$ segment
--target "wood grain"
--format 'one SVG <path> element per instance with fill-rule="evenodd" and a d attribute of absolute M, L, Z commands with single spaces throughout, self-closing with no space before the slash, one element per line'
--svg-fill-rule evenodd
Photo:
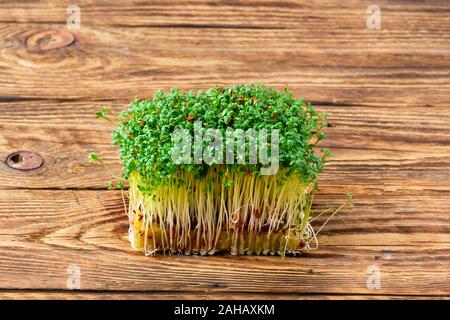
<path fill-rule="evenodd" d="M 411 300 L 449 300 L 450 296 L 391 295 L 377 295 L 373 294 L 367 295 L 327 295 L 317 294 L 313 295 L 303 294 L 271 294 L 253 293 L 249 294 L 241 293 L 182 293 L 178 292 L 166 293 L 142 292 L 116 292 L 112 291 L 104 292 L 94 292 L 74 290 L 55 291 L 51 290 L 43 291 L 5 290 L 0 292 L 0 299 L 17 300 L 29 299 L 38 300 L 99 300 L 129 299 L 136 300 L 250 300 L 347 300 L 402 300 L 406 299 Z"/>
<path fill-rule="evenodd" d="M 143 26 L 227 28 L 259 28 L 263 29 L 278 28 L 282 29 L 304 27 L 310 30 L 345 29 L 357 29 L 366 28 L 366 22 L 368 15 L 366 11 L 368 6 L 374 4 L 369 0 L 358 1 L 352 0 L 343 0 L 339 1 L 327 0 L 300 1 L 296 0 L 260 0 L 256 1 L 232 0 L 207 1 L 191 0 L 142 1 L 136 0 L 129 0 L 118 3 L 114 1 L 85 1 L 75 1 L 80 8 L 82 16 L 82 23 L 88 25 Z M 446 31 L 449 23 L 447 16 L 449 9 L 448 2 L 444 0 L 427 0 L 418 2 L 413 0 L 399 0 L 393 1 L 381 0 L 376 2 L 381 8 L 383 16 L 383 25 L 389 28 L 401 29 L 407 27 L 417 30 L 434 30 Z M 66 23 L 68 2 L 64 0 L 46 0 L 36 2 L 16 3 L 12 4 L 8 1 L 0 1 L 0 22 L 27 23 L 31 22 L 46 23 Z"/>
<path fill-rule="evenodd" d="M 75 35 L 75 42 L 62 48 L 37 52 L 35 47 L 26 46 L 28 38 L 48 30 L 66 32 L 65 26 L 45 24 L 0 24 L 0 76 L 3 99 L 75 99 L 94 100 L 115 99 L 128 100 L 134 96 L 147 97 L 156 90 L 174 87 L 199 89 L 219 84 L 227 85 L 243 82 L 260 82 L 279 88 L 289 86 L 295 94 L 311 101 L 339 104 L 422 106 L 439 106 L 448 105 L 449 80 L 450 68 L 448 56 L 450 45 L 450 37 L 437 31 L 427 31 L 414 37 L 407 36 L 413 31 L 406 29 L 395 31 L 386 30 L 370 31 L 361 26 L 353 30 L 321 29 L 320 33 L 304 29 L 286 30 L 197 29 L 132 27 L 95 27 L 83 26 Z M 62 35 L 53 39 L 60 42 Z"/>
<path fill-rule="evenodd" d="M 72 265 L 80 266 L 82 276 L 81 288 L 85 290 L 123 290 L 130 287 L 136 290 L 215 292 L 338 293 L 368 294 L 373 291 L 366 288 L 367 268 L 371 265 L 377 265 L 382 273 L 382 285 L 377 294 L 448 294 L 450 283 L 448 279 L 450 258 L 448 213 L 449 197 L 428 195 L 367 196 L 362 193 L 354 196 L 358 201 L 353 210 L 346 208 L 338 220 L 334 221 L 321 237 L 321 249 L 307 253 L 302 257 L 290 257 L 285 260 L 275 257 L 245 257 L 217 256 L 210 257 L 170 256 L 145 257 L 140 253 L 131 252 L 127 237 L 128 223 L 124 213 L 120 193 L 112 191 L 3 190 L 0 196 L 1 241 L 0 281 L 3 289 L 32 289 L 65 288 L 67 279 L 67 268 Z M 325 194 L 317 197 L 316 208 L 337 204 L 341 199 Z"/>
<path fill-rule="evenodd" d="M 450 172 L 447 165 L 450 159 L 450 131 L 448 127 L 450 116 L 450 109 L 445 107 L 401 107 L 319 106 L 318 110 L 328 113 L 331 127 L 327 129 L 328 139 L 322 145 L 329 147 L 334 154 L 327 169 L 321 175 L 321 184 L 345 186 L 349 192 L 361 186 L 393 191 L 397 189 L 440 190 L 448 191 L 450 186 Z M 115 174 L 120 175 L 121 166 L 116 149 L 112 146 L 111 137 L 112 125 L 94 118 L 93 113 L 107 103 L 116 115 L 127 108 L 127 102 L 58 102 L 34 101 L 32 102 L 0 102 L 0 188 L 105 188 L 112 177 L 110 173 L 102 167 L 88 162 L 88 153 L 95 152 L 101 156 Z M 36 170 L 25 172 L 14 170 L 4 163 L 8 155 L 19 150 L 27 150 L 39 153 L 44 159 L 44 165 Z"/>
<path fill-rule="evenodd" d="M 299 1 L 295 0 L 223 1 L 170 0 L 166 1 L 76 1 L 81 9 L 81 30 L 67 30 L 66 25 L 68 2 L 61 0 L 28 1 L 21 3 L 0 0 L 0 299 L 360 299 L 448 299 L 450 295 L 450 130 L 448 126 L 450 119 L 450 7 L 447 1 L 380 1 L 382 30 L 368 30 L 366 26 L 368 1 Z M 321 111 L 329 114 L 328 137 L 323 144 L 335 154 L 319 180 L 321 188 L 312 207 L 316 213 L 342 203 L 347 192 L 352 192 L 356 201 L 352 207 L 347 207 L 324 228 L 319 236 L 320 248 L 298 257 L 202 257 L 168 256 L 147 257 L 131 250 L 127 238 L 128 226 L 120 193 L 105 189 L 112 176 L 102 168 L 88 162 L 87 155 L 96 151 L 116 174 L 120 174 L 120 162 L 111 141 L 111 126 L 93 118 L 93 113 L 106 103 L 116 113 L 125 110 L 132 97 L 150 97 L 156 90 L 174 87 L 199 89 L 218 84 L 228 85 L 241 82 L 261 82 L 277 88 L 289 87 L 296 95 L 312 102 Z M 18 150 L 40 154 L 45 162 L 39 168 L 27 171 L 12 169 L 6 162 L 7 157 Z M 71 291 L 67 289 L 68 266 L 78 266 L 81 270 L 81 291 Z M 371 265 L 381 269 L 380 289 L 367 289 L 368 269 Z M 325 223 L 325 216 L 314 221 L 315 228 Z"/>

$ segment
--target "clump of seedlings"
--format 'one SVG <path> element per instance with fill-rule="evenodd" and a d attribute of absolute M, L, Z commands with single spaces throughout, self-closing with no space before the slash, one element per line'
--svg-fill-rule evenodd
<path fill-rule="evenodd" d="M 129 203 L 127 210 L 130 224 L 129 238 L 134 249 L 150 254 L 159 252 L 210 255 L 220 252 L 229 252 L 234 255 L 297 253 L 317 245 L 316 234 L 310 224 L 312 217 L 311 207 L 314 193 L 318 187 L 316 181 L 318 173 L 322 171 L 331 152 L 322 148 L 318 153 L 316 144 L 324 138 L 322 130 L 326 125 L 326 116 L 301 99 L 295 99 L 287 89 L 281 92 L 261 85 L 238 85 L 230 88 L 215 87 L 205 91 L 182 91 L 175 89 L 169 92 L 157 92 L 152 99 L 132 101 L 129 109 L 121 114 L 118 126 L 113 132 L 113 140 L 118 149 L 124 166 L 123 178 L 127 180 Z M 109 121 L 107 109 L 102 109 L 96 115 Z"/>

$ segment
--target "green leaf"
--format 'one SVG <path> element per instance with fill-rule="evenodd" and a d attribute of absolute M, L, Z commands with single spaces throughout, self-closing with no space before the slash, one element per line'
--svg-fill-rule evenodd
<path fill-rule="evenodd" d="M 220 130 L 225 141 L 227 127 L 241 129 L 245 132 L 250 129 L 259 130 L 263 128 L 269 131 L 279 129 L 279 167 L 286 168 L 289 175 L 296 173 L 303 182 L 315 181 L 319 172 L 323 170 L 326 160 L 333 154 L 324 148 L 319 155 L 313 147 L 325 137 L 323 131 L 325 115 L 316 111 L 312 105 L 301 99 L 294 98 L 288 89 L 280 91 L 258 84 L 241 84 L 226 88 L 218 86 L 205 91 L 183 91 L 174 89 L 169 92 L 158 91 L 152 98 L 144 100 L 133 100 L 128 110 L 120 115 L 121 122 L 113 133 L 114 145 L 118 146 L 120 158 L 124 164 L 124 177 L 128 178 L 132 172 L 136 172 L 145 179 L 145 184 L 150 190 L 175 179 L 178 173 L 185 171 L 200 177 L 211 167 L 204 163 L 174 163 L 171 156 L 174 143 L 170 135 L 177 129 L 185 129 L 193 136 L 194 122 L 202 122 L 203 131 L 208 128 Z M 261 164 L 240 164 L 240 154 L 234 152 L 234 163 L 222 166 L 219 171 L 228 170 L 232 172 L 260 172 Z M 105 106 L 95 115 L 103 119 L 112 113 Z M 245 151 L 245 158 L 248 162 L 249 142 L 247 138 L 241 146 Z M 193 142 L 191 146 L 192 157 L 196 149 Z M 228 179 L 223 182 L 228 185 Z"/>
<path fill-rule="evenodd" d="M 97 154 L 95 153 L 90 153 L 88 157 L 89 161 L 94 162 L 101 162 L 101 161 Z"/>
<path fill-rule="evenodd" d="M 107 106 L 103 106 L 100 110 L 95 113 L 95 117 L 99 119 L 103 119 L 107 121 L 112 123 L 112 122 L 108 117 L 108 115 L 112 115 L 112 114 L 110 110 Z"/>

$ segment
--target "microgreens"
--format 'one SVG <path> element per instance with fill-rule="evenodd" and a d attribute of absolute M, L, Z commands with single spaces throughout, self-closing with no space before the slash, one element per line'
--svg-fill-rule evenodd
<path fill-rule="evenodd" d="M 95 162 L 100 164 L 104 163 L 103 162 L 96 153 L 92 153 L 90 154 L 89 154 L 88 158 L 91 162 Z"/>
<path fill-rule="evenodd" d="M 106 106 L 103 106 L 99 111 L 95 113 L 95 116 L 96 118 L 105 120 L 113 124 L 112 120 L 109 118 L 107 117 L 113 114 L 111 113 L 110 109 Z"/>
<path fill-rule="evenodd" d="M 130 238 L 133 248 L 152 254 L 158 251 L 167 252 L 213 254 L 218 251 L 226 251 L 235 254 L 275 254 L 296 253 L 300 249 L 311 249 L 310 244 L 316 240 L 316 234 L 311 226 L 313 193 L 318 189 L 316 181 L 318 173 L 323 170 L 327 159 L 332 155 L 328 149 L 322 148 L 317 152 L 318 144 L 325 136 L 322 129 L 327 126 L 326 115 L 316 111 L 311 104 L 294 97 L 286 87 L 282 92 L 260 85 L 240 85 L 226 88 L 219 86 L 206 90 L 184 92 L 177 89 L 167 92 L 159 91 L 151 99 L 131 101 L 128 111 L 120 114 L 118 127 L 113 132 L 113 142 L 119 149 L 119 154 L 123 164 L 123 177 L 128 182 Z M 225 137 L 230 128 L 243 131 L 252 130 L 279 132 L 279 140 L 275 146 L 270 142 L 270 153 L 277 153 L 279 169 L 274 175 L 259 174 L 262 164 L 253 162 L 242 163 L 242 155 L 233 154 L 234 160 L 226 163 L 178 162 L 173 159 L 174 140 L 173 133 L 179 130 L 190 131 L 216 129 Z M 340 207 L 327 210 L 320 214 L 331 213 L 327 221 L 353 199 L 349 195 L 348 200 Z M 95 116 L 109 121 L 110 110 L 104 107 Z M 239 145 L 250 158 L 251 145 L 246 139 Z M 105 165 L 96 154 L 90 154 L 90 160 Z M 124 189 L 120 180 L 117 184 L 110 183 L 110 188 Z M 195 144 L 188 147 L 193 155 L 197 151 Z M 225 145 L 219 147 L 219 152 L 227 153 Z M 203 141 L 199 148 L 211 147 Z M 203 124 L 201 128 L 195 127 L 199 123 Z"/>
<path fill-rule="evenodd" d="M 282 168 L 287 168 L 286 175 L 296 174 L 304 183 L 314 181 L 324 166 L 326 160 L 331 154 L 327 149 L 321 148 L 321 156 L 314 151 L 316 144 L 325 137 L 321 129 L 326 126 L 326 115 L 315 111 L 312 105 L 300 99 L 294 98 L 287 88 L 282 92 L 260 85 L 239 85 L 229 88 L 217 87 L 195 93 L 191 91 L 185 92 L 175 89 L 169 92 L 157 92 L 152 99 L 131 102 L 129 110 L 120 115 L 121 123 L 113 133 L 114 142 L 119 148 L 121 158 L 124 164 L 124 174 L 127 179 L 133 171 L 138 172 L 147 186 L 151 188 L 164 184 L 176 177 L 180 171 L 190 172 L 195 176 L 202 176 L 208 169 L 208 164 L 177 164 L 172 160 L 171 153 L 173 146 L 171 135 L 177 129 L 194 130 L 194 121 L 201 121 L 204 128 L 213 128 L 221 130 L 224 135 L 227 128 L 247 130 L 276 129 L 280 131 L 279 148 L 279 163 Z M 258 172 L 261 164 L 247 165 L 238 164 L 236 160 L 234 165 L 228 165 L 220 170 L 220 174 L 227 172 Z"/>
<path fill-rule="evenodd" d="M 120 180 L 119 181 L 115 183 L 112 181 L 109 182 L 108 187 L 109 190 L 119 189 L 122 190 L 124 189 L 124 181 Z"/>

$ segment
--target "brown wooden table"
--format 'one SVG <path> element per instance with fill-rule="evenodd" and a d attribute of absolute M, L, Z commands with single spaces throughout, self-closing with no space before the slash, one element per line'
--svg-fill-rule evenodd
<path fill-rule="evenodd" d="M 76 1 L 81 10 L 81 29 L 67 29 L 67 1 L 0 1 L 0 298 L 199 298 L 204 299 L 227 298 L 400 298 L 409 297 L 448 298 L 450 294 L 450 18 L 449 1 L 300 1 L 288 0 L 238 1 L 120 1 Z M 127 240 L 127 223 L 119 191 L 106 190 L 110 175 L 87 160 L 88 153 L 97 152 L 118 174 L 121 168 L 117 153 L 111 144 L 111 127 L 92 116 L 102 105 L 109 105 L 115 113 L 124 110 L 133 97 L 150 97 L 156 89 L 179 88 L 207 88 L 216 84 L 229 85 L 242 82 L 260 82 L 280 89 L 287 85 L 298 96 L 309 100 L 320 110 L 329 114 L 328 138 L 325 143 L 335 154 L 320 180 L 321 188 L 314 206 L 316 211 L 343 203 L 348 191 L 355 197 L 354 208 L 348 207 L 327 225 L 320 236 L 320 248 L 298 257 L 287 258 L 254 256 L 234 257 L 161 256 L 147 257 L 132 251 Z M 368 5 L 377 4 L 381 11 L 381 29 L 368 29 Z M 37 169 L 21 170 L 39 166 L 39 154 L 45 162 Z"/>

